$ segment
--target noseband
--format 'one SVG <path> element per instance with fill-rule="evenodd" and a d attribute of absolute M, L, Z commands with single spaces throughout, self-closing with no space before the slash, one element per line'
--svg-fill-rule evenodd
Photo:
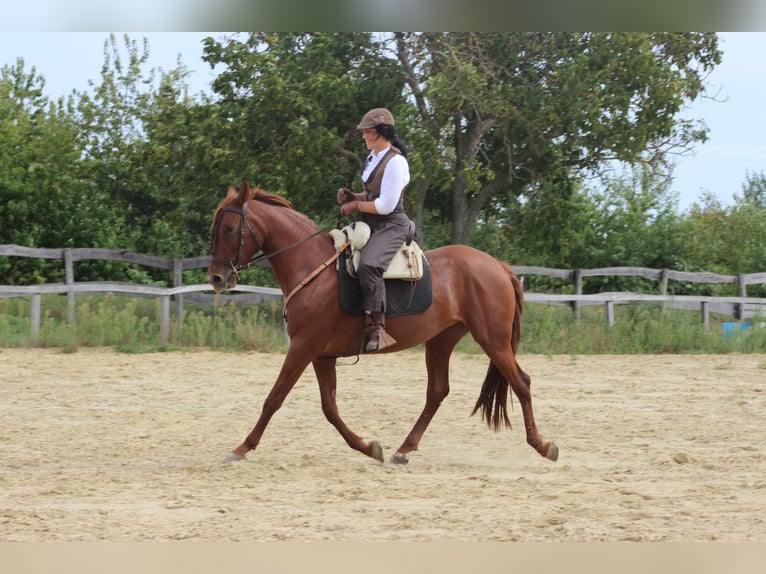
<path fill-rule="evenodd" d="M 247 204 L 246 201 L 241 209 L 230 206 L 226 206 L 221 209 L 214 223 L 211 235 L 211 248 L 210 250 L 211 260 L 231 267 L 232 271 L 238 280 L 241 272 L 258 263 L 263 260 L 267 260 L 272 257 L 284 252 L 297 246 L 322 233 L 321 229 L 298 241 L 271 253 L 256 255 L 261 248 L 259 244 L 254 230 L 247 219 L 246 214 L 246 208 Z M 225 212 L 234 213 L 240 215 L 240 239 L 238 247 L 236 260 L 224 259 L 216 256 L 217 240 L 223 215 Z M 245 238 L 245 224 L 257 248 L 252 257 L 245 264 L 241 263 L 241 259 Z"/>

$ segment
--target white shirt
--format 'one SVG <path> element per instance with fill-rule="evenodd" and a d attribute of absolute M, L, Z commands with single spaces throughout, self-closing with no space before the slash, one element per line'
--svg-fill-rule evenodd
<path fill-rule="evenodd" d="M 380 196 L 373 201 L 377 212 L 382 215 L 386 215 L 392 212 L 398 203 L 403 190 L 410 180 L 410 174 L 407 160 L 400 154 L 395 154 L 385 166 L 381 183 Z M 380 161 L 391 146 L 389 146 L 378 153 L 372 151 L 368 157 L 367 162 L 362 173 L 362 178 L 365 182 L 374 168 Z"/>

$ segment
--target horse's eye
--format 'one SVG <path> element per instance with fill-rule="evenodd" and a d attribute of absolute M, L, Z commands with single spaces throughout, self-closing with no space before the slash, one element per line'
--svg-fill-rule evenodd
<path fill-rule="evenodd" d="M 233 233 L 235 229 L 235 227 L 231 225 L 224 225 L 224 231 L 229 234 Z"/>

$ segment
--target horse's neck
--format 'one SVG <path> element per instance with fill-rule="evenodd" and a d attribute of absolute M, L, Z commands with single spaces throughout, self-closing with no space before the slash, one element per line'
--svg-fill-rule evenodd
<path fill-rule="evenodd" d="M 333 251 L 331 243 L 326 241 L 319 228 L 299 213 L 288 208 L 266 204 L 260 204 L 254 207 L 259 216 L 258 226 L 264 235 L 263 252 L 267 255 L 274 254 L 269 260 L 276 277 L 280 284 L 293 283 L 296 276 L 301 280 L 305 275 L 323 262 Z"/>

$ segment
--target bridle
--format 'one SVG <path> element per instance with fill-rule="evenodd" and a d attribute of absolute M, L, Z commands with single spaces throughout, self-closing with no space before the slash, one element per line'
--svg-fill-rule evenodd
<path fill-rule="evenodd" d="M 240 261 L 245 239 L 245 226 L 242 224 L 246 222 L 248 230 L 256 245 L 259 245 L 255 233 L 246 218 L 244 207 L 241 209 L 229 206 L 226 206 L 221 209 L 217 216 L 211 231 L 211 243 L 210 250 L 211 260 L 226 265 L 230 266 L 232 270 L 238 279 L 241 272 L 252 265 L 252 259 L 243 265 Z M 226 212 L 233 213 L 240 215 L 240 239 L 237 251 L 236 261 L 220 258 L 215 255 L 217 247 L 217 240 L 223 216 Z"/>
<path fill-rule="evenodd" d="M 218 213 L 211 232 L 211 245 L 210 252 L 211 260 L 229 266 L 239 281 L 241 272 L 261 262 L 291 249 L 305 242 L 322 233 L 321 229 L 287 246 L 268 254 L 263 253 L 257 255 L 261 248 L 254 230 L 246 216 L 246 208 L 246 201 L 241 209 L 231 206 L 225 206 Z M 240 217 L 240 238 L 237 253 L 236 260 L 225 259 L 216 256 L 217 238 L 224 213 L 237 213 Z M 245 225 L 257 248 L 251 258 L 245 263 L 241 262 L 245 239 Z"/>
<path fill-rule="evenodd" d="M 321 228 L 309 235 L 287 246 L 267 254 L 256 255 L 260 248 L 255 232 L 246 217 L 246 201 L 241 209 L 230 206 L 223 207 L 216 217 L 211 232 L 211 260 L 231 267 L 238 281 L 241 272 L 263 260 L 267 260 L 272 257 L 289 250 L 323 233 Z M 217 237 L 223 216 L 226 212 L 239 214 L 240 218 L 240 239 L 238 247 L 236 261 L 220 258 L 215 255 Z M 334 255 L 319 265 L 289 293 L 284 297 L 283 308 L 283 318 L 287 320 L 287 306 L 294 295 L 337 259 L 340 255 L 351 243 L 348 241 L 337 250 Z M 245 224 L 257 248 L 253 256 L 244 265 L 240 261 L 245 239 L 245 228 Z"/>

